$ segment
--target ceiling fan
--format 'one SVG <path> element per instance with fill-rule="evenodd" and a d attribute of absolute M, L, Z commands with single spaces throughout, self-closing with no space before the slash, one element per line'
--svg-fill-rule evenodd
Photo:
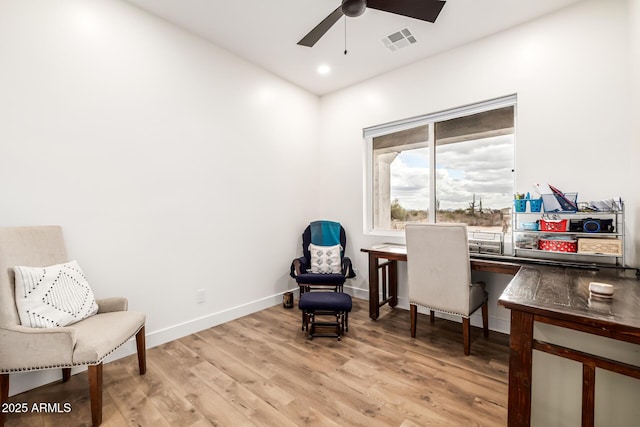
<path fill-rule="evenodd" d="M 435 22 L 446 1 L 428 0 L 342 0 L 342 4 L 337 8 L 296 44 L 311 47 L 344 15 L 351 17 L 356 17 L 362 15 L 365 11 L 366 7 L 430 22 Z"/>

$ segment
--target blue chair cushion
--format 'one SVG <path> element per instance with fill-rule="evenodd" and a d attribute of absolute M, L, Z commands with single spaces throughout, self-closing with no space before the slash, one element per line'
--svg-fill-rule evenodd
<path fill-rule="evenodd" d="M 297 283 L 301 285 L 311 285 L 320 284 L 337 285 L 341 285 L 345 283 L 346 279 L 345 275 L 339 274 L 332 274 L 310 273 L 304 273 L 306 274 L 301 274 L 295 277 Z"/>
<path fill-rule="evenodd" d="M 301 295 L 299 301 L 299 309 L 304 310 L 323 310 L 343 312 L 350 312 L 352 308 L 352 300 L 350 295 L 340 292 L 306 292 Z"/>

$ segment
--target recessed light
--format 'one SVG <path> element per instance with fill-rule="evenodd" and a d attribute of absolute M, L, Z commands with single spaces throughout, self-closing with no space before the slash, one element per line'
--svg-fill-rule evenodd
<path fill-rule="evenodd" d="M 330 73 L 331 69 L 329 65 L 323 64 L 324 65 L 320 65 L 317 69 L 317 72 L 322 75 L 325 75 Z"/>

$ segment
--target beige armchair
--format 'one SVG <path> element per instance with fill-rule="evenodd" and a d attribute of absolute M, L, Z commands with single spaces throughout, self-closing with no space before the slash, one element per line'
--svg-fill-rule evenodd
<path fill-rule="evenodd" d="M 470 325 L 469 316 L 482 306 L 484 336 L 488 337 L 488 296 L 483 283 L 471 284 L 471 277 L 467 230 L 466 224 L 421 224 L 407 224 L 405 230 L 406 236 L 408 280 L 411 326 L 411 336 L 416 337 L 417 317 L 417 306 L 428 308 L 430 312 L 430 321 L 434 323 L 434 311 L 461 316 L 463 321 L 464 355 L 470 355 Z"/>
<path fill-rule="evenodd" d="M 97 300 L 98 313 L 66 327 L 34 328 L 21 325 L 15 298 L 15 281 L 14 266 L 44 267 L 64 263 L 68 261 L 61 228 L 57 226 L 39 226 L 35 227 L 22 227 L 0 228 L 0 403 L 8 401 L 10 373 L 51 369 L 62 369 L 62 381 L 68 381 L 73 366 L 88 366 L 89 388 L 91 404 L 92 424 L 96 426 L 102 423 L 102 362 L 107 356 L 135 335 L 137 344 L 139 371 L 142 376 L 146 370 L 145 329 L 145 314 L 127 310 L 127 300 L 123 298 L 112 298 Z M 4 426 L 4 416 L 0 413 L 0 427 Z"/>

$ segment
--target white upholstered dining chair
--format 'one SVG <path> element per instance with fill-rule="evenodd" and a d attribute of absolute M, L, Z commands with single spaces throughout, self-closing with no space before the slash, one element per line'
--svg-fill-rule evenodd
<path fill-rule="evenodd" d="M 102 368 L 104 358 L 134 336 L 136 337 L 139 371 L 142 376 L 146 370 L 145 329 L 145 313 L 127 310 L 127 300 L 120 297 L 94 300 L 97 312 L 65 326 L 56 326 L 55 322 L 43 327 L 54 315 L 36 316 L 31 324 L 25 325 L 23 310 L 19 310 L 16 299 L 22 297 L 16 293 L 16 271 L 20 272 L 20 281 L 24 270 L 36 278 L 36 284 L 31 288 L 34 294 L 41 292 L 43 276 L 41 272 L 49 270 L 44 268 L 34 269 L 29 267 L 49 267 L 63 264 L 68 262 L 62 231 L 59 226 L 35 226 L 31 227 L 0 227 L 0 403 L 8 401 L 10 373 L 51 369 L 61 369 L 63 382 L 70 378 L 72 366 L 88 366 L 89 390 L 91 404 L 92 424 L 96 426 L 102 423 Z M 72 311 L 61 302 L 59 289 L 78 289 L 86 300 L 87 290 L 92 298 L 91 288 L 79 286 L 75 271 L 70 275 L 60 274 L 52 276 L 49 290 L 37 298 L 47 302 L 47 309 L 68 314 Z M 0 413 L 0 427 L 4 425 L 4 416 Z M 30 293 L 22 290 L 22 294 Z"/>
<path fill-rule="evenodd" d="M 424 223 L 406 224 L 407 265 L 411 326 L 411 336 L 416 337 L 418 306 L 429 309 L 431 322 L 434 323 L 434 312 L 448 313 L 462 317 L 463 329 L 464 355 L 470 355 L 470 315 L 478 309 L 482 307 L 483 328 L 484 336 L 488 337 L 488 296 L 483 282 L 472 284 L 466 224 Z"/>

